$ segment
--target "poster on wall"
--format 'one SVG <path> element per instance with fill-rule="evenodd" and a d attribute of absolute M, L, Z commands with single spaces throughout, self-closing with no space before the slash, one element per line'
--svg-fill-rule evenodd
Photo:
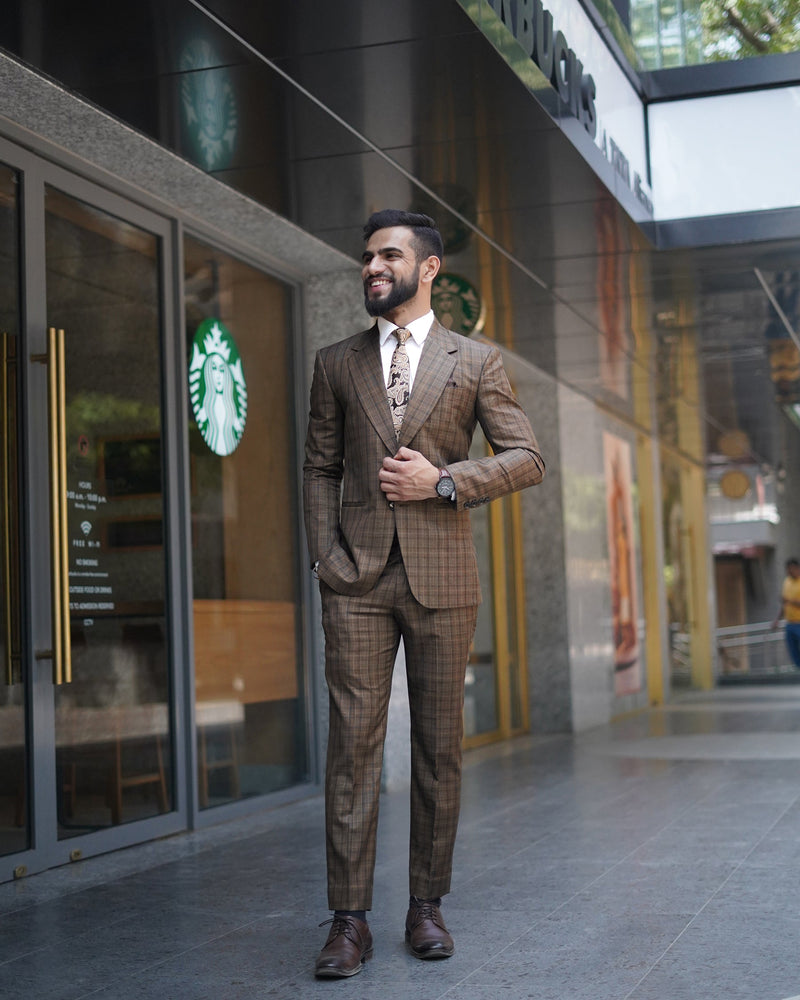
<path fill-rule="evenodd" d="M 629 353 L 630 347 L 626 323 L 624 283 L 622 263 L 626 258 L 623 249 L 616 206 L 608 199 L 598 201 L 595 213 L 595 223 L 598 251 L 598 268 L 596 278 L 596 287 L 599 312 L 599 369 L 600 381 L 604 388 L 626 401 L 629 397 L 630 363 Z"/>
<path fill-rule="evenodd" d="M 631 448 L 628 442 L 605 431 L 603 437 L 606 492 L 607 522 L 612 600 L 615 695 L 637 693 L 642 688 L 642 676 L 638 624 L 636 561 L 633 513 Z"/>

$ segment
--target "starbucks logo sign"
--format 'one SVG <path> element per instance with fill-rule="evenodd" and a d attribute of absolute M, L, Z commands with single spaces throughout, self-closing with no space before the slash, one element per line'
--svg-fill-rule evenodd
<path fill-rule="evenodd" d="M 484 322 L 484 306 L 477 290 L 468 280 L 451 273 L 441 273 L 436 277 L 432 290 L 432 306 L 439 321 L 447 328 L 467 336 L 482 329 Z"/>
<path fill-rule="evenodd" d="M 189 366 L 189 385 L 191 405 L 200 433 L 211 451 L 220 456 L 230 455 L 237 447 L 244 431 L 247 412 L 247 390 L 242 368 L 241 357 L 231 334 L 219 320 L 211 318 L 200 323 L 192 342 L 192 354 Z"/>
<path fill-rule="evenodd" d="M 195 159 L 208 171 L 219 170 L 229 166 L 236 141 L 238 126 L 238 112 L 233 89 L 227 69 L 219 65 L 221 61 L 208 41 L 198 39 L 187 44 L 180 55 L 180 67 L 182 76 L 181 93 L 185 126 Z"/>

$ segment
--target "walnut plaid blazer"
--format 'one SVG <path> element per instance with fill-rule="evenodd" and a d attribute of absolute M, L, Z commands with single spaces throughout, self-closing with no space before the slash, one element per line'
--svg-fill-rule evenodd
<path fill-rule="evenodd" d="M 307 540 L 312 563 L 319 561 L 319 578 L 340 594 L 361 595 L 373 588 L 386 564 L 396 532 L 412 593 L 425 608 L 456 607 L 480 603 L 480 589 L 469 515 L 470 509 L 503 495 L 541 482 L 545 468 L 532 428 L 510 387 L 498 348 L 460 336 L 435 321 L 425 341 L 398 442 L 392 422 L 383 376 L 377 326 L 319 351 L 315 359 L 304 465 L 304 505 Z M 380 488 L 378 474 L 384 459 L 403 445 L 421 452 L 434 466 L 447 468 L 455 482 L 457 502 L 445 499 L 389 503 Z M 479 423 L 495 454 L 470 460 L 469 447 Z"/>

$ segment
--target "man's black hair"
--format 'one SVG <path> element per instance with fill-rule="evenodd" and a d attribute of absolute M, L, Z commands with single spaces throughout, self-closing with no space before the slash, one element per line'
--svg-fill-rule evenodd
<path fill-rule="evenodd" d="M 372 214 L 365 225 L 363 237 L 366 243 L 377 230 L 399 226 L 409 228 L 413 231 L 412 243 L 418 263 L 430 256 L 435 256 L 441 261 L 444 255 L 443 242 L 435 221 L 430 216 L 420 213 L 414 213 L 396 209 L 386 209 Z"/>
<path fill-rule="evenodd" d="M 787 560 L 785 566 L 787 569 L 791 566 L 800 566 L 800 561 L 796 558 L 792 557 Z"/>

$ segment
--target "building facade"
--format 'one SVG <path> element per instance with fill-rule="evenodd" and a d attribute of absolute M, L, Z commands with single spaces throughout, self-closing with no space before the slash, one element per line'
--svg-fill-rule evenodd
<path fill-rule="evenodd" d="M 744 665 L 720 650 L 719 631 L 772 617 L 783 558 L 800 550 L 790 502 L 800 471 L 797 338 L 798 214 L 786 144 L 798 112 L 795 56 L 653 73 L 639 67 L 621 12 L 567 0 L 545 7 L 537 0 L 405 0 L 391 5 L 213 2 L 7 4 L 0 21 L 0 310 L 2 314 L 3 674 L 0 699 L 0 878 L 13 878 L 314 792 L 319 785 L 327 712 L 318 600 L 305 552 L 299 494 L 310 369 L 316 348 L 366 327 L 358 263 L 363 221 L 376 208 L 395 206 L 430 212 L 442 227 L 447 257 L 435 293 L 435 312 L 449 328 L 497 343 L 548 461 L 544 484 L 474 512 L 484 598 L 467 673 L 464 716 L 467 747 L 525 732 L 578 731 L 668 698 L 675 685 L 709 686 Z M 406 755 L 401 654 L 385 762 L 387 781 L 403 780 Z"/>

